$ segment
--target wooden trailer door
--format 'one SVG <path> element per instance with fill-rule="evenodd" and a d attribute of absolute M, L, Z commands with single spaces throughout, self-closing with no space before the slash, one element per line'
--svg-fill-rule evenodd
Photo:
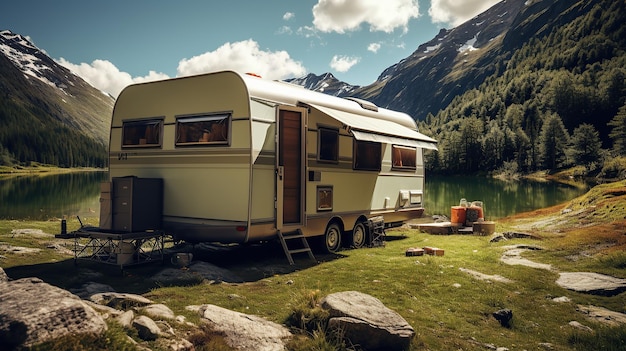
<path fill-rule="evenodd" d="M 304 213 L 304 177 L 305 169 L 304 164 L 306 160 L 305 153 L 305 143 L 306 113 L 305 109 L 290 107 L 281 107 L 278 112 L 277 167 L 276 211 L 277 229 L 293 226 L 298 227 L 304 225 L 305 218 Z"/>

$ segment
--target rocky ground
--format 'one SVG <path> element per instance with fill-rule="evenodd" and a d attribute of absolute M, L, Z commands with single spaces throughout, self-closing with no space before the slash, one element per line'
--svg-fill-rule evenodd
<path fill-rule="evenodd" d="M 185 309 L 200 316 L 201 323 L 191 323 L 183 316 L 177 315 L 165 304 L 154 302 L 141 295 L 122 290 L 103 283 L 96 283 L 103 273 L 89 269 L 79 269 L 85 281 L 80 287 L 66 290 L 50 284 L 36 277 L 10 277 L 0 267 L 0 348 L 9 350 L 33 345 L 65 335 L 84 333 L 101 333 L 107 329 L 108 321 L 116 321 L 129 332 L 128 340 L 140 349 L 146 349 L 148 345 L 157 345 L 160 350 L 194 350 L 190 337 L 208 325 L 212 332 L 221 335 L 229 347 L 239 350 L 283 350 L 287 340 L 293 337 L 290 330 L 284 326 L 254 315 L 231 311 L 215 305 L 189 305 Z M 626 196 L 625 191 L 602 191 L 589 195 L 596 200 L 586 203 L 584 199 L 558 210 L 539 211 L 526 218 L 508 218 L 510 231 L 495 234 L 489 239 L 493 242 L 524 238 L 537 243 L 496 246 L 501 252 L 501 262 L 507 265 L 522 265 L 559 274 L 555 284 L 574 292 L 612 297 L 626 292 L 626 280 L 593 272 L 568 272 L 554 264 L 536 262 L 525 257 L 527 252 L 540 253 L 544 250 L 541 234 L 548 232 L 558 235 L 602 235 L 601 229 L 607 226 L 611 240 L 581 241 L 580 255 L 596 253 L 600 250 L 622 250 L 624 243 L 624 214 L 615 216 L 625 202 L 606 204 L 603 200 Z M 148 278 L 153 282 L 166 285 L 182 281 L 208 281 L 214 284 L 238 284 L 292 272 L 295 268 L 288 265 L 278 245 L 270 246 L 269 251 L 250 248 L 236 254 L 254 256 L 255 265 L 232 265 L 230 247 L 203 245 L 197 246 L 179 245 L 167 249 L 167 258 L 178 252 L 195 252 L 194 262 L 183 269 L 168 264 L 156 269 Z M 355 291 L 346 291 L 342 293 L 327 295 L 321 305 L 332 319 L 331 323 L 346 331 L 344 335 L 372 350 L 384 345 L 394 349 L 405 349 L 416 331 L 397 313 L 389 309 L 374 297 Z M 578 305 L 577 309 L 585 317 L 610 326 L 626 325 L 626 314 L 591 305 Z M 27 237 L 45 241 L 45 250 L 52 250 L 61 255 L 73 255 L 66 242 L 50 240 L 50 235 L 38 229 L 16 228 L 12 233 L 13 238 Z M 478 280 L 512 285 L 517 282 L 503 276 L 460 267 L 459 270 Z M 6 255 L 37 255 L 42 250 L 0 242 L 0 259 Z M 492 314 L 505 327 L 513 316 L 511 310 L 503 309 Z M 570 321 L 570 326 L 586 332 L 594 332 L 583 319 Z M 221 258 L 227 269 L 202 259 L 204 255 Z M 571 302 L 565 295 L 551 298 L 558 303 Z M 317 257 L 321 261 L 333 259 L 329 257 Z M 489 348 L 494 345 L 479 345 Z"/>

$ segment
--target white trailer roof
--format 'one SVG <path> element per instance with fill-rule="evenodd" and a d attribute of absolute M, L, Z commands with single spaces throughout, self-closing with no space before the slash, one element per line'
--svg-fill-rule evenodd
<path fill-rule="evenodd" d="M 370 103 L 363 107 L 364 102 L 357 99 L 345 99 L 309 90 L 299 86 L 283 82 L 265 80 L 261 78 L 245 75 L 241 75 L 249 90 L 250 97 L 263 100 L 296 105 L 306 105 L 319 111 L 344 124 L 357 140 L 363 140 L 419 147 L 429 149 L 437 149 L 437 141 L 417 131 L 417 126 L 415 120 L 405 113 L 376 107 Z"/>

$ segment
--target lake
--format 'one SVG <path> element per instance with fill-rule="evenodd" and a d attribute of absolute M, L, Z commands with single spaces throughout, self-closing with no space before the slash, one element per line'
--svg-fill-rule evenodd
<path fill-rule="evenodd" d="M 433 175 L 426 178 L 424 206 L 428 215 L 439 214 L 450 216 L 450 207 L 457 205 L 462 197 L 470 201 L 483 201 L 485 220 L 495 220 L 509 215 L 563 203 L 584 193 L 588 189 L 574 187 L 555 182 L 540 182 L 524 180 L 508 182 L 485 177 L 439 176 Z M 99 200 L 100 182 L 108 180 L 108 172 L 75 172 L 71 173 L 44 175 L 26 175 L 0 179 L 0 219 L 16 219 L 45 220 L 53 218 L 74 218 L 78 216 L 98 216 L 100 207 Z"/>
<path fill-rule="evenodd" d="M 108 180 L 108 172 L 77 172 L 57 174 L 35 175 L 23 175 L 4 178 L 0 178 L 0 219 L 11 219 L 44 220 L 55 218 L 67 218 L 86 215 L 97 216 L 100 208 L 99 199 L 101 182 Z"/>
<path fill-rule="evenodd" d="M 494 220 L 515 214 L 548 207 L 566 202 L 586 192 L 590 188 L 586 186 L 576 187 L 552 181 L 534 181 L 528 180 L 506 181 L 485 177 L 443 176 L 434 175 L 426 178 L 424 196 L 424 207 L 428 215 L 443 214 L 450 218 L 450 206 L 458 206 L 462 197 L 468 202 L 479 201 L 483 202 L 483 212 L 486 220 Z"/>

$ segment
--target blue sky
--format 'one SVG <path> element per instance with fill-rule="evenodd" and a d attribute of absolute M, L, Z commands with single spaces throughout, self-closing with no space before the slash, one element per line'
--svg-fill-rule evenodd
<path fill-rule="evenodd" d="M 331 72 L 339 79 L 355 85 L 371 84 L 384 69 L 409 56 L 419 45 L 432 39 L 441 28 L 452 28 L 494 5 L 498 0 L 207 0 L 113 0 L 105 3 L 80 0 L 27 0 L 8 2 L 0 6 L 0 29 L 7 29 L 27 37 L 38 47 L 96 87 L 115 96 L 127 85 L 136 82 L 196 74 L 226 69 L 257 73 L 268 79 L 282 79 Z"/>

